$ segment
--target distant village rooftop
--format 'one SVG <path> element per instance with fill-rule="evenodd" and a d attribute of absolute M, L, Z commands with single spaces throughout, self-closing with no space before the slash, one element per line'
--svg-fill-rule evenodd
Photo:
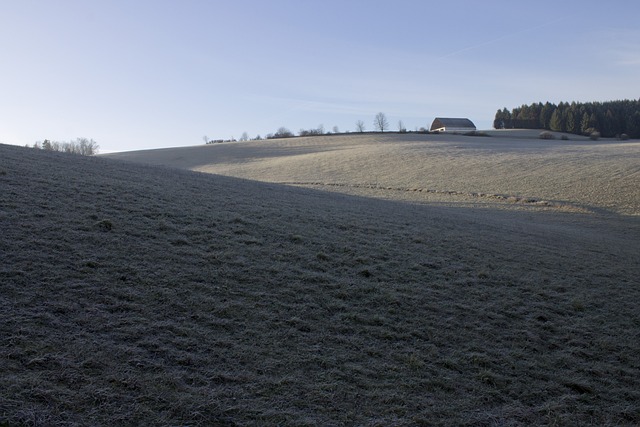
<path fill-rule="evenodd" d="M 435 118 L 431 126 L 430 131 L 435 132 L 456 132 L 463 131 L 461 132 L 475 131 L 476 127 L 472 121 L 467 118 Z"/>

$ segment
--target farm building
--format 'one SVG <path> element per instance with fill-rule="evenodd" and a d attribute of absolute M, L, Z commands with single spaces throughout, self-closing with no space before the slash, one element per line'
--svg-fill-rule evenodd
<path fill-rule="evenodd" d="M 436 118 L 433 122 L 431 126 L 430 131 L 435 132 L 466 132 L 475 131 L 476 127 L 472 121 L 466 118 Z"/>

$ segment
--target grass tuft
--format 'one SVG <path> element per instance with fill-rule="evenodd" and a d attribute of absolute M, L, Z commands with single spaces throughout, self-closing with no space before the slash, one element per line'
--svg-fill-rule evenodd
<path fill-rule="evenodd" d="M 369 278 L 373 275 L 372 274 L 369 269 L 362 269 L 364 270 L 360 270 L 358 274 L 363 277 L 368 278 Z"/>
<path fill-rule="evenodd" d="M 489 274 L 485 271 L 483 270 L 477 273 L 477 277 L 480 279 L 487 279 L 489 278 Z"/>
<path fill-rule="evenodd" d="M 86 261 L 84 264 L 86 267 L 94 269 L 99 267 L 99 266 L 98 262 L 94 261 Z"/>
<path fill-rule="evenodd" d="M 323 252 L 319 252 L 316 254 L 316 258 L 321 261 L 329 261 L 330 259 L 330 257 L 326 254 Z"/>
<path fill-rule="evenodd" d="M 101 231 L 107 232 L 112 230 L 113 229 L 113 225 L 112 221 L 107 219 L 103 219 L 95 223 L 94 226 Z"/>

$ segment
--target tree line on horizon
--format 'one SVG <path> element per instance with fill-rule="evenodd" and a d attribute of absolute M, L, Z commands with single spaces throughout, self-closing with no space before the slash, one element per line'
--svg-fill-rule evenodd
<path fill-rule="evenodd" d="M 59 152 L 89 156 L 97 154 L 99 149 L 98 143 L 92 139 L 82 137 L 69 141 L 54 141 L 46 139 L 42 141 L 38 141 L 33 144 L 33 148 Z"/>
<path fill-rule="evenodd" d="M 539 129 L 583 135 L 590 135 L 597 132 L 604 137 L 621 137 L 640 138 L 640 100 L 619 100 L 617 101 L 581 103 L 573 102 L 561 102 L 557 105 L 549 102 L 543 103 L 524 104 L 509 111 L 506 107 L 501 110 L 497 110 L 493 124 L 494 129 L 511 129 L 515 128 L 530 129 Z"/>
<path fill-rule="evenodd" d="M 227 142 L 246 141 L 254 141 L 268 139 L 291 138 L 297 135 L 291 131 L 286 127 L 282 126 L 275 133 L 270 133 L 263 137 L 259 135 L 251 139 L 245 131 L 237 141 L 235 138 L 227 139 L 220 139 L 210 140 L 206 135 L 202 137 L 206 144 L 210 144 Z M 314 136 L 347 133 L 351 131 L 340 132 L 338 126 L 334 126 L 331 131 L 325 131 L 324 125 L 320 124 L 317 128 L 305 129 L 300 129 L 297 136 L 303 137 L 306 136 Z M 379 111 L 374 118 L 373 124 L 374 132 L 384 132 L 390 130 L 390 125 L 385 113 Z M 356 133 L 364 133 L 366 129 L 365 123 L 360 119 L 355 123 Z M 408 132 L 402 120 L 399 119 L 397 132 L 402 133 Z M 416 132 L 425 133 L 429 131 L 425 128 L 421 126 L 420 130 L 416 128 Z"/>

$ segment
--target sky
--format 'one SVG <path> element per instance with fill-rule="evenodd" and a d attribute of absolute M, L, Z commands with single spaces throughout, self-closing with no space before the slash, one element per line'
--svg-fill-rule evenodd
<path fill-rule="evenodd" d="M 209 139 L 238 139 L 245 132 L 251 137 L 273 133 L 283 126 L 295 133 L 324 126 L 324 130 L 355 131 L 359 119 L 372 131 L 375 114 L 384 112 L 393 131 L 401 120 L 406 129 L 428 128 L 435 117 L 469 117 L 479 129 L 490 129 L 496 110 L 538 102 L 578 101 L 582 102 L 640 98 L 640 3 L 636 0 L 499 1 L 337 0 L 0 0 L 0 143 L 25 145 L 44 140 L 67 141 L 80 137 L 95 139 L 103 152 L 198 145 Z"/>

